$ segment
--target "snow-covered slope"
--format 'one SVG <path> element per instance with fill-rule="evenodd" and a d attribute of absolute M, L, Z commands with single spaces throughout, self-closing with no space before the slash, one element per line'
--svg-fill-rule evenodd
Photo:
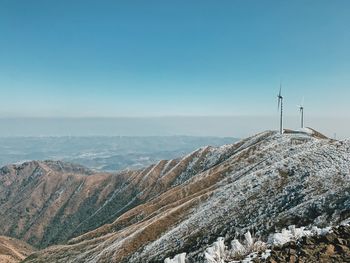
<path fill-rule="evenodd" d="M 204 262 L 205 251 L 221 236 L 227 244 L 249 231 L 259 237 L 266 238 L 271 233 L 291 225 L 302 226 L 314 225 L 323 227 L 335 224 L 350 216 L 350 143 L 346 141 L 337 141 L 321 138 L 306 134 L 286 134 L 282 135 L 268 131 L 241 141 L 236 144 L 218 148 L 204 148 L 197 151 L 206 153 L 197 159 L 192 157 L 185 168 L 181 167 L 185 174 L 177 173 L 172 176 L 166 175 L 174 182 L 172 187 L 149 201 L 128 211 L 119 217 L 114 222 L 71 240 L 68 245 L 52 247 L 31 256 L 24 262 L 164 262 L 165 258 L 173 258 L 176 254 L 186 253 L 187 262 Z M 160 186 L 164 182 L 161 177 L 157 179 Z"/>

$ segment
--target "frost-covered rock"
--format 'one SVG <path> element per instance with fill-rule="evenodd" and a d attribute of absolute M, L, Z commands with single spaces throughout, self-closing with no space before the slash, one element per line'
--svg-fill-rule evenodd
<path fill-rule="evenodd" d="M 269 244 L 276 245 L 282 245 L 290 241 L 299 239 L 300 238 L 304 236 L 308 236 L 312 235 L 314 230 L 314 234 L 316 234 L 324 232 L 326 230 L 322 230 L 316 227 L 313 228 L 313 232 L 312 230 L 306 230 L 305 227 L 296 228 L 294 225 L 288 227 L 288 229 L 284 229 L 279 233 L 275 233 L 269 236 L 268 241 Z"/>
<path fill-rule="evenodd" d="M 315 235 L 324 235 L 330 232 L 331 231 L 331 227 L 321 228 L 316 227 L 318 226 L 313 226 L 311 230 L 312 234 Z"/>
<path fill-rule="evenodd" d="M 236 258 L 240 258 L 252 252 L 251 255 L 252 257 L 254 253 L 266 250 L 266 243 L 259 241 L 255 241 L 250 232 L 249 231 L 244 234 L 245 239 L 243 245 L 239 240 L 235 239 L 231 241 L 231 246 L 228 248 L 224 243 L 224 238 L 221 237 L 208 248 L 206 250 L 204 254 L 207 263 L 218 263 L 235 262 L 231 260 Z"/>
<path fill-rule="evenodd" d="M 238 256 L 246 254 L 247 250 L 237 239 L 235 239 L 231 241 L 231 245 L 230 256 L 234 258 L 234 257 L 238 257 Z"/>
<path fill-rule="evenodd" d="M 165 263 L 185 263 L 186 253 L 182 253 L 177 255 L 173 258 L 171 260 L 170 258 L 166 258 L 164 262 Z"/>
<path fill-rule="evenodd" d="M 327 234 L 331 231 L 331 227 L 321 228 L 314 226 L 310 228 L 302 227 L 298 228 L 292 225 L 286 229 L 282 229 L 282 231 L 278 233 L 274 233 L 269 235 L 267 243 L 260 240 L 256 240 L 248 230 L 244 235 L 243 245 L 238 239 L 233 239 L 231 242 L 230 247 L 225 246 L 223 237 L 219 237 L 216 242 L 206 249 L 204 253 L 205 263 L 251 263 L 253 259 L 257 259 L 266 260 L 271 254 L 271 246 L 274 245 L 280 246 L 291 241 L 295 241 L 305 236 L 318 236 Z M 178 263 L 183 261 L 170 261 L 170 259 L 166 259 L 165 263 Z M 185 256 L 181 259 L 185 261 Z M 177 260 L 176 256 L 173 260 Z"/>
<path fill-rule="evenodd" d="M 216 242 L 213 243 L 213 245 L 207 248 L 204 255 L 207 263 L 224 263 L 225 254 L 226 247 L 224 243 L 224 238 L 220 237 L 219 237 Z"/>
<path fill-rule="evenodd" d="M 244 236 L 245 238 L 245 242 L 247 247 L 250 248 L 253 246 L 254 242 L 250 232 L 248 230 L 247 234 L 246 232 Z"/>
<path fill-rule="evenodd" d="M 272 250 L 271 254 L 267 262 L 337 262 L 350 262 L 350 251 L 348 245 L 350 234 L 350 226 L 341 226 L 334 227 L 327 233 L 323 235 L 316 235 L 304 237 L 297 241 L 297 247 L 295 247 L 296 242 L 290 242 L 280 246 L 275 246 L 271 248 Z M 261 260 L 260 262 L 266 262 Z"/>
<path fill-rule="evenodd" d="M 289 230 L 283 229 L 282 232 L 273 234 L 269 237 L 268 242 L 270 244 L 276 245 L 280 245 L 289 242 L 291 240 L 292 236 Z"/>

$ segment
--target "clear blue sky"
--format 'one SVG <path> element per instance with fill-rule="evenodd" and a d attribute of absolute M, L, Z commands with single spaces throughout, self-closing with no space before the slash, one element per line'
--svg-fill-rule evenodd
<path fill-rule="evenodd" d="M 284 87 L 286 114 L 296 116 L 298 112 L 296 106 L 304 95 L 306 111 L 311 116 L 348 116 L 350 109 L 350 1 L 331 0 L 273 1 L 248 0 L 212 1 L 205 0 L 181 1 L 160 0 L 134 1 L 65 1 L 38 1 L 0 0 L 0 117 L 88 117 L 200 115 L 270 116 L 276 114 L 277 101 L 276 95 L 281 77 Z"/>

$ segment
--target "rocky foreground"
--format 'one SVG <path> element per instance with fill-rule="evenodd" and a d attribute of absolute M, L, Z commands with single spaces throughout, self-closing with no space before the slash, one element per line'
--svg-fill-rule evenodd
<path fill-rule="evenodd" d="M 282 246 L 277 246 L 272 248 L 270 257 L 266 261 L 258 260 L 252 262 L 267 262 L 271 263 L 288 262 L 292 263 L 296 262 L 313 263 L 346 262 L 350 262 L 350 225 L 334 228 L 328 233 L 324 235 L 314 236 L 309 237 L 305 236 L 297 241 L 288 242 Z"/>

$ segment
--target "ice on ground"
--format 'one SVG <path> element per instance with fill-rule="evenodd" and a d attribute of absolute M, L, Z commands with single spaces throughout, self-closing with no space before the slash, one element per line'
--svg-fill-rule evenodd
<path fill-rule="evenodd" d="M 272 250 L 268 249 L 266 251 L 262 253 L 261 258 L 265 260 L 271 255 L 271 251 Z"/>
<path fill-rule="evenodd" d="M 314 133 L 314 131 L 312 129 L 308 128 L 300 128 L 299 130 L 302 132 L 306 133 L 310 135 L 313 135 Z"/>
<path fill-rule="evenodd" d="M 331 229 L 331 227 L 321 228 L 316 227 L 318 226 L 313 226 L 310 230 L 306 230 L 305 227 L 296 228 L 293 224 L 286 229 L 282 229 L 282 233 L 275 233 L 269 236 L 268 240 L 268 244 L 271 245 L 282 245 L 288 242 L 297 240 L 304 236 L 323 235 L 327 234 Z"/>
<path fill-rule="evenodd" d="M 331 231 L 331 227 L 321 228 L 316 227 L 318 226 L 313 226 L 311 230 L 313 235 L 324 235 L 330 232 Z"/>
<path fill-rule="evenodd" d="M 252 238 L 251 233 L 249 231 L 244 235 L 246 241 L 246 245 L 249 249 L 250 248 L 253 246 L 254 242 Z"/>
<path fill-rule="evenodd" d="M 171 260 L 170 258 L 166 258 L 164 262 L 165 263 L 185 263 L 186 253 L 182 253 L 177 255 L 173 258 Z"/>
<path fill-rule="evenodd" d="M 242 255 L 246 253 L 246 248 L 236 239 L 235 239 L 231 241 L 231 249 L 230 253 L 232 257 L 237 257 L 238 255 Z"/>
<path fill-rule="evenodd" d="M 293 224 L 286 229 L 282 229 L 282 232 L 271 234 L 268 239 L 267 243 L 259 240 L 254 240 L 254 239 L 249 231 L 244 234 L 245 241 L 244 239 L 243 245 L 238 239 L 232 239 L 230 249 L 224 243 L 224 238 L 220 237 L 209 247 L 204 252 L 205 263 L 237 263 L 235 262 L 250 263 L 254 259 L 258 257 L 265 260 L 271 255 L 271 249 L 266 249 L 272 245 L 282 245 L 293 240 L 297 240 L 304 236 L 323 235 L 331 231 L 331 227 L 321 228 L 314 226 L 310 230 L 304 227 L 296 228 Z M 163 263 L 185 263 L 186 253 L 178 254 L 172 259 L 167 258 Z M 245 256 L 245 258 L 241 261 L 233 260 Z M 258 254 L 259 251 L 263 253 L 259 257 Z"/>
<path fill-rule="evenodd" d="M 226 247 L 224 243 L 224 238 L 220 237 L 219 237 L 216 242 L 214 242 L 212 246 L 208 247 L 205 252 L 205 258 L 207 263 L 224 263 L 225 253 Z"/>
<path fill-rule="evenodd" d="M 281 233 L 275 233 L 269 236 L 268 241 L 269 244 L 274 245 L 282 245 L 293 240 L 296 240 L 304 236 L 309 236 L 313 233 L 309 230 L 305 230 L 304 226 L 300 228 L 295 228 L 294 224 L 287 229 L 282 229 Z"/>
<path fill-rule="evenodd" d="M 206 249 L 204 255 L 207 263 L 216 263 L 235 262 L 231 260 L 233 259 L 245 255 L 253 251 L 261 251 L 266 249 L 266 244 L 261 241 L 255 241 L 251 235 L 249 231 L 244 235 L 245 239 L 243 245 L 239 240 L 235 239 L 231 241 L 231 248 L 227 248 L 224 243 L 224 238 L 220 237 L 217 241 L 213 243 L 213 245 Z"/>

